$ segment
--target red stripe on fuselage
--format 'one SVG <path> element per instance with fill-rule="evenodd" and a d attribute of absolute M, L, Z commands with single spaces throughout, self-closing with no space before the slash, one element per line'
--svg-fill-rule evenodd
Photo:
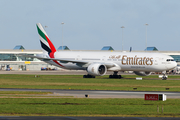
<path fill-rule="evenodd" d="M 53 59 L 54 62 L 62 67 L 65 67 L 58 62 L 59 61 L 54 60 Z"/>
<path fill-rule="evenodd" d="M 53 51 L 53 53 L 56 52 L 56 50 L 54 46 L 48 37 L 45 35 L 46 38 L 50 47 L 52 53 Z"/>
<path fill-rule="evenodd" d="M 50 58 L 54 58 L 54 54 L 56 51 L 55 47 L 54 46 L 48 37 L 45 35 L 46 38 L 50 47 L 51 51 L 50 55 L 49 53 Z M 54 62 L 62 67 L 64 67 L 64 66 L 60 64 L 57 60 L 53 60 Z"/>

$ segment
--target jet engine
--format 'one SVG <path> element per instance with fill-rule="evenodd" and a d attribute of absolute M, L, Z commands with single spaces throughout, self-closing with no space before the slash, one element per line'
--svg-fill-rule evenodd
<path fill-rule="evenodd" d="M 90 64 L 87 69 L 88 74 L 94 76 L 101 76 L 106 74 L 107 70 L 106 66 L 102 64 L 98 63 L 92 63 L 94 64 Z"/>
<path fill-rule="evenodd" d="M 134 71 L 135 74 L 141 76 L 147 76 L 151 75 L 151 72 L 139 71 Z"/>

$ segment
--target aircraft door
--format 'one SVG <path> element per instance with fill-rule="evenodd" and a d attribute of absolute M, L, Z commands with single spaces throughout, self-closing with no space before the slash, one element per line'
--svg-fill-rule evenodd
<path fill-rule="evenodd" d="M 82 60 L 79 54 L 76 59 L 77 60 Z"/>
<path fill-rule="evenodd" d="M 19 70 L 25 71 L 26 69 L 26 65 L 19 65 Z"/>
<path fill-rule="evenodd" d="M 154 62 L 154 65 L 158 65 L 158 62 L 159 58 L 157 56 Z"/>
<path fill-rule="evenodd" d="M 102 61 L 106 61 L 106 56 L 103 56 Z"/>

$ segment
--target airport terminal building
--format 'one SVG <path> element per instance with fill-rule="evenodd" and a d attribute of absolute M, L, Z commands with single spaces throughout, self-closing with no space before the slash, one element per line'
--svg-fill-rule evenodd
<path fill-rule="evenodd" d="M 52 65 L 50 65 L 44 62 L 39 60 L 36 58 L 30 58 L 22 56 L 17 55 L 19 54 L 23 54 L 32 55 L 42 54 L 44 52 L 41 50 L 25 50 L 22 46 L 17 49 L 9 50 L 0 50 L 0 70 L 10 70 L 8 69 L 15 70 L 37 70 L 39 71 L 45 68 L 51 69 L 55 69 L 62 70 L 62 69 Z M 169 55 L 173 57 L 176 62 L 177 60 L 178 65 L 180 65 L 180 51 L 163 51 L 151 50 L 146 52 L 156 52 L 163 53 Z M 113 52 L 112 48 L 110 49 L 106 48 L 101 50 L 111 50 Z M 144 52 L 142 51 L 131 51 L 134 52 Z M 130 51 L 125 51 L 128 52 Z M 67 50 L 69 50 L 68 48 Z M 120 50 L 119 52 L 121 52 Z"/>
<path fill-rule="evenodd" d="M 33 55 L 40 54 L 43 52 L 40 50 L 0 50 L 0 69 L 3 70 L 7 70 L 7 68 L 10 68 L 12 70 L 41 70 L 41 67 L 47 67 L 49 66 L 45 63 L 35 58 L 29 58 L 17 55 L 20 54 L 24 54 Z"/>
<path fill-rule="evenodd" d="M 17 70 L 21 71 L 21 70 L 25 71 L 32 70 L 38 70 L 38 71 L 46 69 L 56 70 L 57 69 L 62 69 L 57 67 L 46 63 L 36 58 L 31 58 L 18 55 L 21 54 L 34 55 L 41 54 L 44 52 L 41 50 L 25 50 L 25 49 L 22 45 L 18 45 L 12 50 L 0 50 L 0 70 Z M 68 50 L 70 49 L 66 46 L 61 47 L 61 46 L 57 49 L 63 50 Z"/>

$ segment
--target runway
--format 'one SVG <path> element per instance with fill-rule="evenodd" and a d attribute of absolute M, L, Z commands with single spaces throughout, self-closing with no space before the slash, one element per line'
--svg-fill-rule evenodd
<path fill-rule="evenodd" d="M 167 100 L 169 98 L 176 98 L 180 99 L 180 92 L 152 92 L 144 91 L 146 92 L 138 91 L 110 91 L 94 90 L 69 90 L 53 89 L 22 89 L 6 88 L 0 88 L 0 91 L 27 91 L 48 92 L 52 92 L 52 94 L 45 95 L 47 96 L 45 97 L 56 96 L 73 96 L 73 98 L 85 98 L 85 95 L 89 95 L 88 99 L 89 98 L 144 98 L 144 94 L 165 94 L 167 96 Z"/>
<path fill-rule="evenodd" d="M 78 70 L 79 71 L 75 70 L 51 70 L 47 71 L 43 70 L 45 71 L 0 71 L 0 74 L 18 74 L 33 75 L 83 75 L 88 73 L 86 71 Z"/>
<path fill-rule="evenodd" d="M 83 75 L 87 74 L 87 72 L 83 70 L 51 70 L 47 71 L 43 70 L 45 71 L 0 71 L 0 74 L 17 74 L 32 75 Z M 122 72 L 117 72 L 120 74 L 127 75 L 127 74 L 131 75 L 134 73 L 130 73 L 132 74 Z M 113 73 L 113 72 L 107 71 L 106 75 L 114 74 Z"/>

